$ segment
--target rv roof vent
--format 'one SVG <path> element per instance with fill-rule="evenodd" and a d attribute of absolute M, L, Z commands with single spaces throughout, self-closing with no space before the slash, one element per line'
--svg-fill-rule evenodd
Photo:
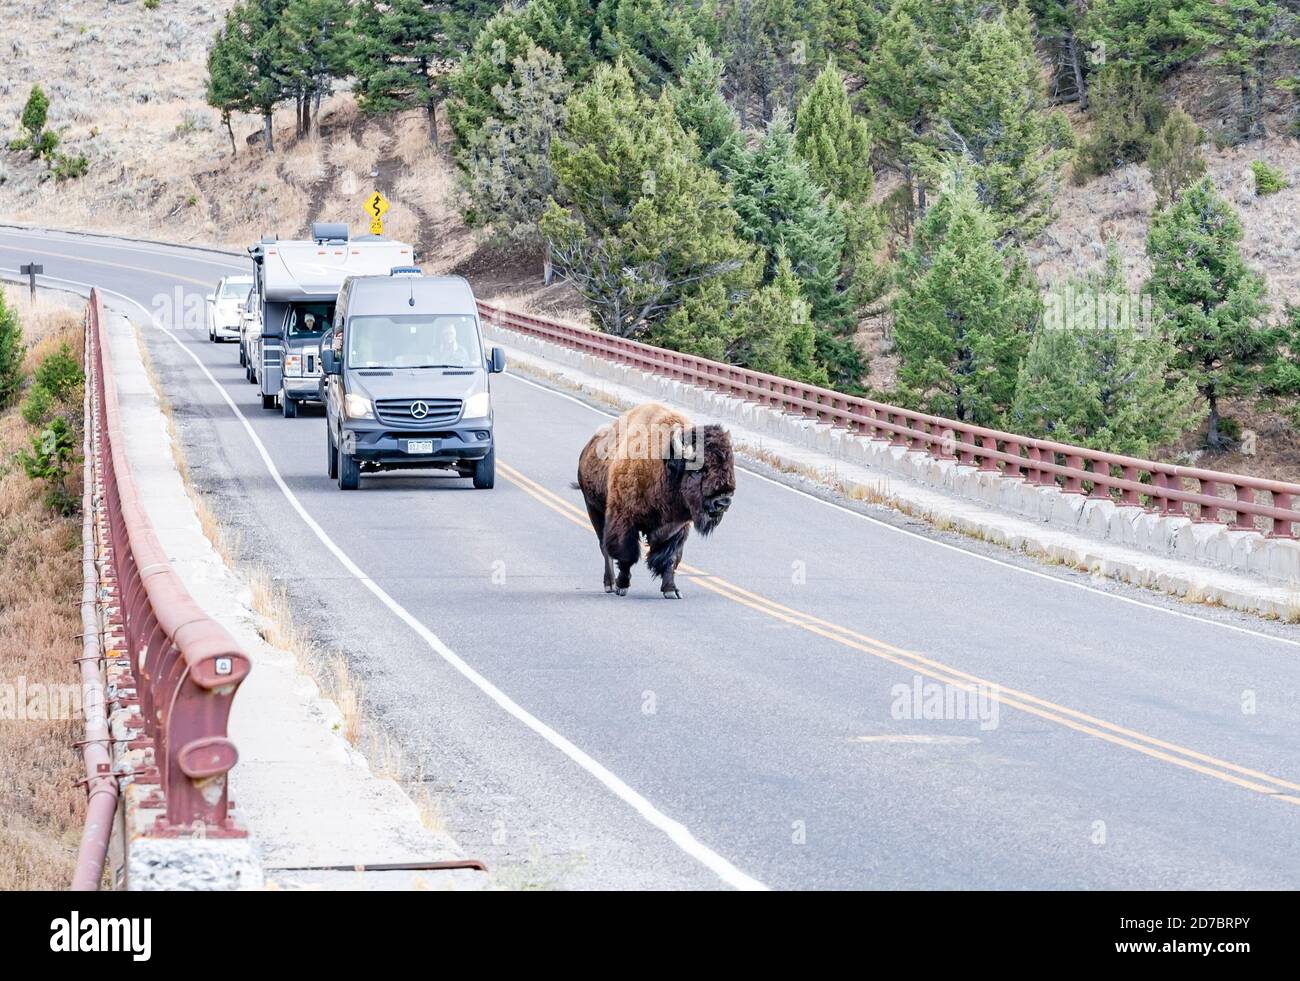
<path fill-rule="evenodd" d="M 423 271 L 417 266 L 407 266 L 395 266 L 390 269 L 390 276 L 421 276 Z"/>
<path fill-rule="evenodd" d="M 313 240 L 317 242 L 336 241 L 348 241 L 349 237 L 348 227 L 345 223 L 316 222 L 310 227 Z"/>

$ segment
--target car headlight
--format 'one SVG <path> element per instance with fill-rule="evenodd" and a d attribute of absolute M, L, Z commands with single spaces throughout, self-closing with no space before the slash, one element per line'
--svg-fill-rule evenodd
<path fill-rule="evenodd" d="M 464 418 L 480 418 L 487 417 L 491 412 L 490 392 L 480 392 L 470 397 L 465 403 L 463 414 Z"/>
<path fill-rule="evenodd" d="M 347 393 L 344 404 L 346 417 L 353 419 L 365 419 L 372 418 L 372 404 L 369 399 L 354 393 Z"/>
<path fill-rule="evenodd" d="M 301 355 L 297 354 L 289 354 L 285 360 L 285 373 L 291 375 L 301 375 L 302 360 Z"/>

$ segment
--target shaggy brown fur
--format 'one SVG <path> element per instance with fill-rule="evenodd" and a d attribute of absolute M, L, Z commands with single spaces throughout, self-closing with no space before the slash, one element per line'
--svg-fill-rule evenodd
<path fill-rule="evenodd" d="M 644 537 L 649 546 L 648 567 L 660 579 L 663 596 L 681 598 L 674 578 L 691 525 L 704 536 L 715 528 L 731 504 L 735 488 L 734 461 L 729 434 L 718 425 L 694 427 L 686 416 L 659 403 L 648 403 L 631 410 L 595 434 L 581 452 L 576 487 L 582 491 L 604 560 L 605 591 L 625 595 L 630 583 L 630 569 L 640 558 L 640 539 Z M 619 567 L 616 579 L 613 564 Z"/>

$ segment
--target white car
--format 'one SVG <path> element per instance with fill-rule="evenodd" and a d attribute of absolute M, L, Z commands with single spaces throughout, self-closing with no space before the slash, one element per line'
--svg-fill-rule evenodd
<path fill-rule="evenodd" d="M 209 340 L 215 342 L 226 339 L 239 339 L 242 314 L 242 306 L 253 283 L 252 276 L 230 276 L 222 279 L 218 284 L 215 291 L 207 296 L 207 327 Z"/>
<path fill-rule="evenodd" d="M 257 290 L 251 286 L 245 298 L 241 303 L 239 308 L 241 313 L 239 330 L 240 356 L 241 365 L 245 370 L 245 377 L 250 383 L 258 381 L 256 370 L 260 356 L 260 348 L 262 327 L 260 314 L 257 305 Z"/>

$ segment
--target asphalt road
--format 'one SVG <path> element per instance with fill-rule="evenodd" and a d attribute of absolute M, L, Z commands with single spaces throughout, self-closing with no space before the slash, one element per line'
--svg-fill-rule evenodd
<path fill-rule="evenodd" d="M 199 320 L 189 329 L 171 317 L 178 294 L 201 298 L 220 275 L 247 265 L 218 255 L 114 240 L 0 229 L 0 270 L 41 261 L 48 277 L 111 288 L 107 303 L 142 321 L 141 304 L 172 330 L 146 330 L 151 355 L 177 416 L 191 474 L 241 540 L 243 558 L 269 565 L 320 642 L 343 651 L 362 680 L 370 713 L 438 792 L 451 832 L 509 886 L 618 887 L 1239 889 L 1300 887 L 1300 629 L 1230 616 L 1036 565 L 875 512 L 838 506 L 751 469 L 740 475 L 736 504 L 712 539 L 687 543 L 681 602 L 663 601 L 640 565 L 625 599 L 603 593 L 598 550 L 572 481 L 580 448 L 605 415 L 570 397 L 508 374 L 493 379 L 500 470 L 494 491 L 473 491 L 466 479 L 395 475 L 364 477 L 359 493 L 340 493 L 326 476 L 324 420 L 319 410 L 293 421 L 263 410 L 237 365 L 235 345 L 210 345 Z"/>

